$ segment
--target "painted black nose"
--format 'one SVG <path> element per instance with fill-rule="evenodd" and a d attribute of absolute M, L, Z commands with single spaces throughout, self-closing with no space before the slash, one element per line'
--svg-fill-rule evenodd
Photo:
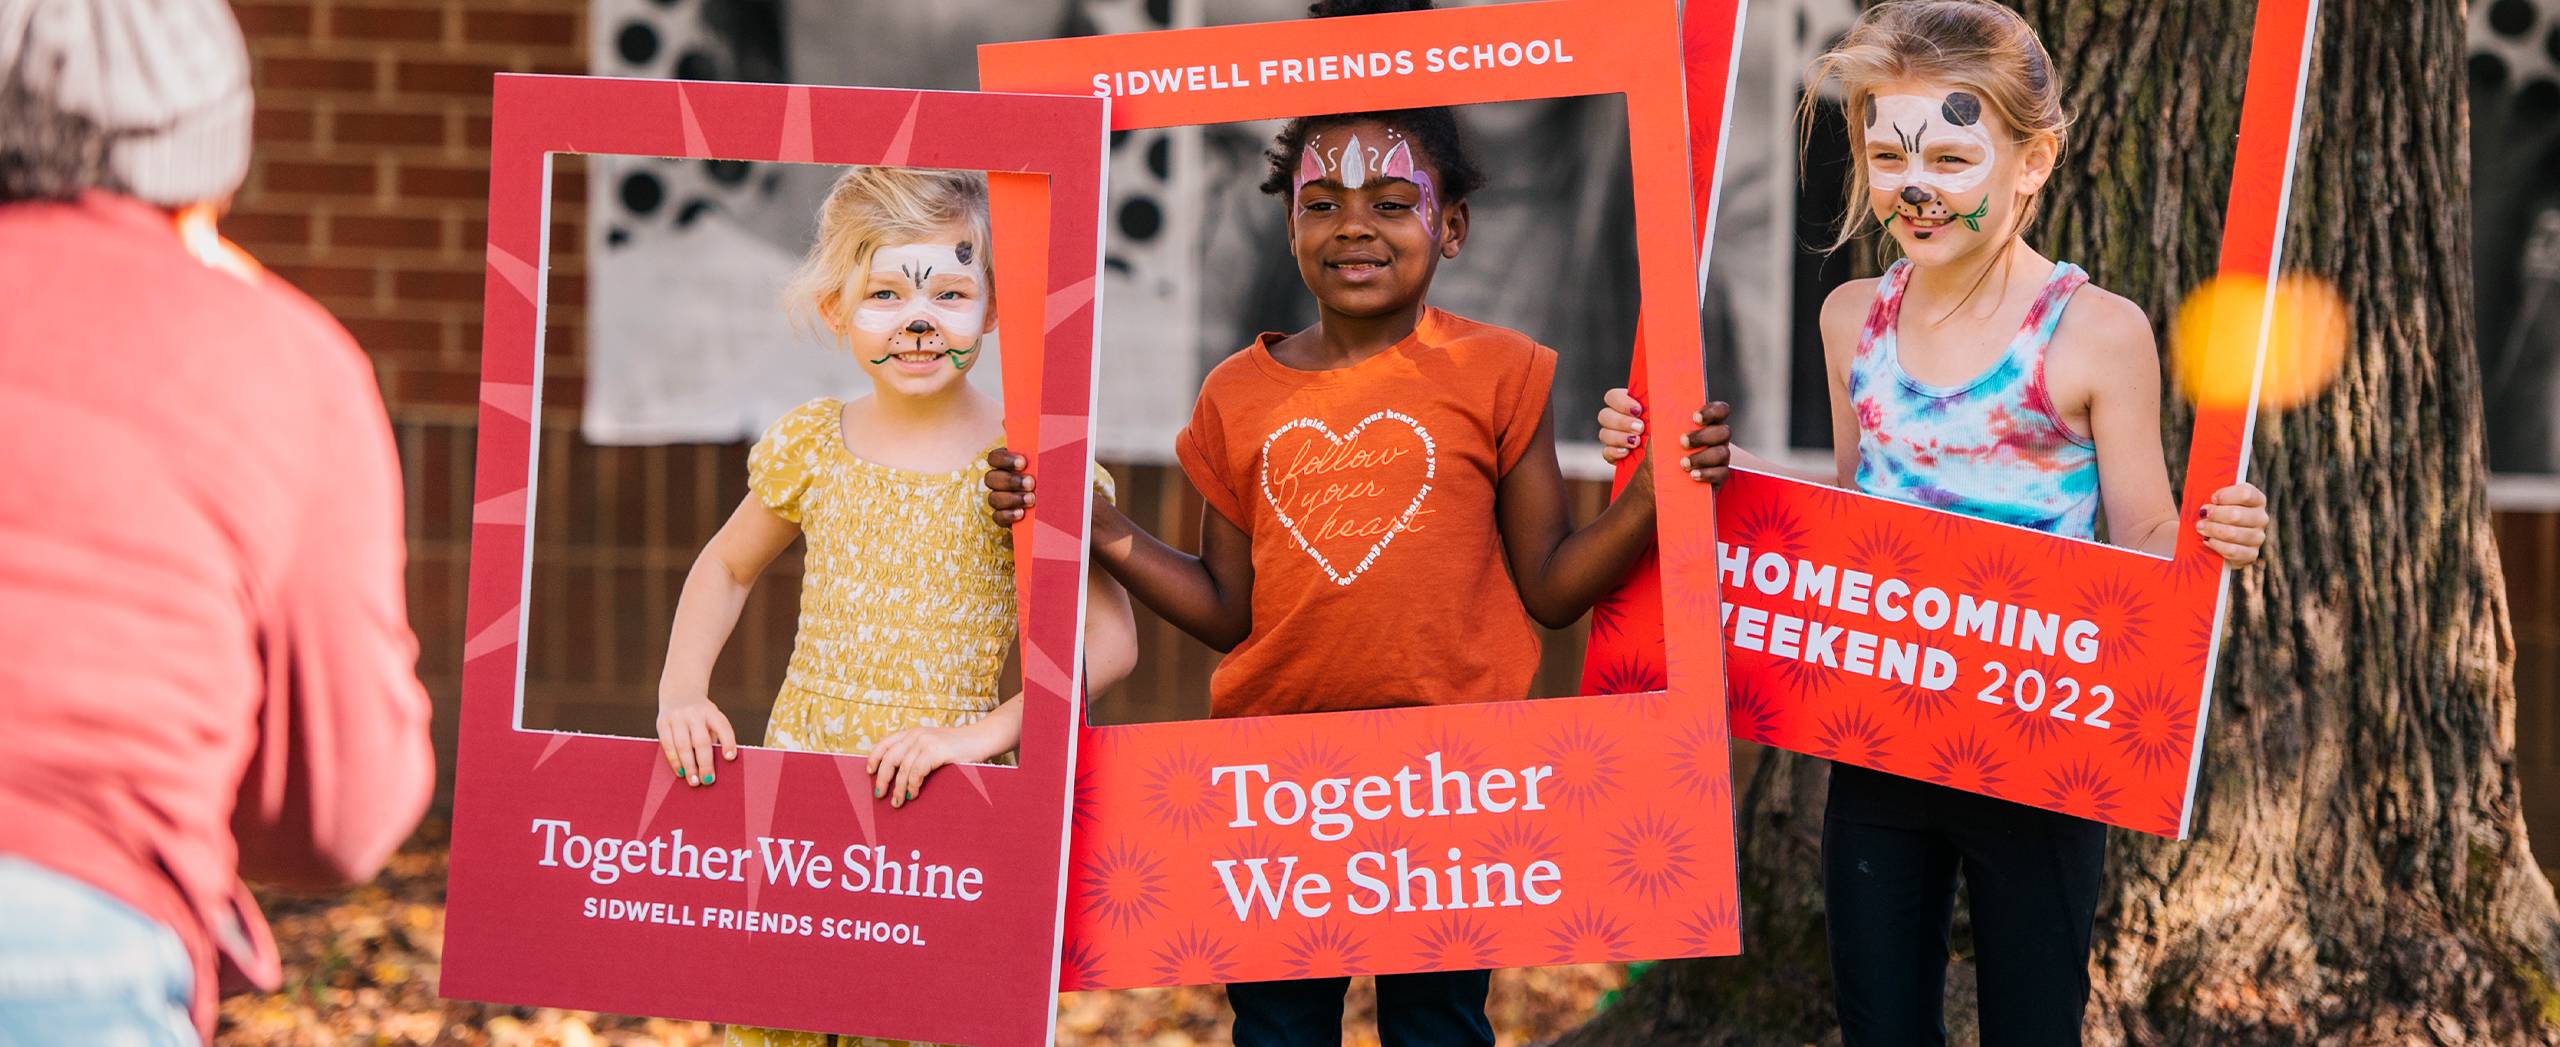
<path fill-rule="evenodd" d="M 919 319 L 910 322 L 905 329 L 906 333 L 917 335 L 933 333 L 933 326 L 925 320 Z"/>
<path fill-rule="evenodd" d="M 1931 194 L 1918 186 L 1906 186 L 1900 192 L 1900 199 L 1905 203 L 1916 206 L 1923 205 L 1931 199 Z"/>

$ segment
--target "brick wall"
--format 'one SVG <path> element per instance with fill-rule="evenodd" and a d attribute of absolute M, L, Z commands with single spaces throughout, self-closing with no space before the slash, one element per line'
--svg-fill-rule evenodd
<path fill-rule="evenodd" d="M 467 572 L 472 410 L 477 398 L 491 82 L 497 72 L 584 73 L 587 0 L 240 0 L 234 3 L 253 61 L 256 148 L 247 181 L 222 231 L 331 310 L 372 355 L 397 434 L 408 485 L 411 617 L 421 643 L 420 672 L 436 700 L 435 729 L 449 789 Z M 552 273 L 555 302 L 546 401 L 573 411 L 582 391 L 580 309 L 583 299 L 583 169 L 572 160 L 556 170 Z"/>
<path fill-rule="evenodd" d="M 585 0 L 301 0 L 235 3 L 253 58 L 257 140 L 252 169 L 224 232 L 333 311 L 375 358 L 386 397 L 400 411 L 466 408 L 475 402 L 484 250 L 491 77 L 499 71 L 577 73 L 586 71 Z M 574 285 L 582 279 L 583 177 L 563 164 L 555 208 L 553 280 Z M 582 380 L 573 355 L 559 361 L 547 392 L 573 405 Z M 564 347 L 578 345 L 575 309 L 552 319 Z"/>

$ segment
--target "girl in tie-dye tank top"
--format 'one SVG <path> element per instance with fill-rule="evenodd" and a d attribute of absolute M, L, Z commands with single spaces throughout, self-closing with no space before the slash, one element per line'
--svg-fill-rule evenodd
<path fill-rule="evenodd" d="M 1849 207 L 1832 249 L 1880 229 L 1900 258 L 1881 277 L 1844 285 L 1825 302 L 1820 323 L 1831 385 L 1835 475 L 1812 479 L 1993 521 L 2168 555 L 2181 525 L 2162 453 L 2160 363 L 2149 318 L 2133 303 L 2094 285 L 2078 266 L 2045 258 L 2023 239 L 2070 125 L 2047 52 L 2020 16 L 1988 0 L 1898 0 L 1874 6 L 1811 70 L 1807 107 L 1836 81 L 1855 156 Z M 2097 823 L 1848 765 L 1834 766 L 1822 842 L 1827 929 L 1844 1044 L 1944 1044 L 1943 1001 L 1949 925 L 1960 875 L 1970 900 L 1983 1044 L 2079 1043 L 2106 830 Z M 2195 525 L 2207 546 L 2236 566 L 2253 562 L 2267 534 L 2263 495 L 2244 483 L 2217 492 Z M 1703 481 L 1720 477 L 1729 463 L 1778 472 L 1728 447 L 1727 409 L 1711 403 L 1682 438 L 1684 470 Z M 1612 461 L 1642 450 L 1641 406 L 1616 391 L 1600 421 Z"/>

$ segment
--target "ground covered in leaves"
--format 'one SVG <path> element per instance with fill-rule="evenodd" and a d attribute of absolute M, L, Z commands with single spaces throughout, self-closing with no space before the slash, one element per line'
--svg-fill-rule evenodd
<path fill-rule="evenodd" d="M 395 1045 L 691 1047 L 718 1043 L 715 1027 L 700 1023 L 560 1010 L 493 1006 L 438 998 L 437 981 L 443 937 L 447 851 L 442 827 L 432 823 L 401 851 L 374 881 L 344 894 L 316 897 L 260 892 L 284 958 L 286 983 L 278 993 L 237 996 L 224 1000 L 217 1043 L 234 1047 L 342 1047 L 346 1045 Z M 1059 1041 L 1064 1044 L 1169 1046 L 1228 1043 L 1222 992 L 1214 986 L 1065 994 L 1060 998 Z M 1586 965 L 1496 972 L 1489 1010 L 1504 1047 L 1547 1040 L 1584 1021 L 1626 977 L 1619 965 Z M 1367 982 L 1356 982 L 1346 1017 L 1346 1045 L 1376 1045 Z"/>

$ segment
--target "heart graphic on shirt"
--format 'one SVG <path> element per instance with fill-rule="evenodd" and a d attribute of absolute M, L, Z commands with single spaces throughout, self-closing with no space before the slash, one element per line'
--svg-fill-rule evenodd
<path fill-rule="evenodd" d="M 1297 544 L 1338 586 L 1347 586 L 1372 567 L 1396 536 L 1406 531 L 1431 490 L 1436 473 L 1436 444 L 1426 429 L 1411 416 L 1392 410 L 1380 410 L 1362 419 L 1346 433 L 1338 434 L 1320 420 L 1302 417 L 1284 424 L 1267 435 L 1261 454 L 1260 484 L 1267 503 Z M 1402 435 L 1408 429 L 1423 456 L 1421 476 L 1410 497 L 1365 552 L 1346 570 L 1317 546 L 1318 539 L 1336 545 L 1336 536 L 1308 535 L 1282 495 L 1273 491 L 1273 452 L 1285 436 L 1306 429 L 1304 440 L 1324 442 L 1318 458 L 1328 464 L 1324 472 L 1346 467 L 1358 468 L 1372 455 L 1386 462 L 1411 451 Z M 1380 423 L 1393 423 L 1364 444 L 1363 436 Z M 1366 491 L 1366 497 L 1392 499 L 1393 491 Z M 1304 471 L 1284 478 L 1284 486 L 1303 480 Z M 1377 486 L 1373 477 L 1358 476 L 1356 485 Z M 1287 468 L 1297 468 L 1298 457 Z"/>

